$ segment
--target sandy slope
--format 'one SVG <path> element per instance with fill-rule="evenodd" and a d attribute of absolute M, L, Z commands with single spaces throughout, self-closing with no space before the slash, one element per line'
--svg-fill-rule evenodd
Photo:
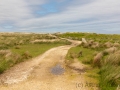
<path fill-rule="evenodd" d="M 66 67 L 65 68 L 64 59 L 66 55 L 68 50 L 72 47 L 82 42 L 70 41 L 74 43 L 71 45 L 62 46 L 51 49 L 46 52 L 42 55 L 37 57 L 32 60 L 25 62 L 19 64 L 6 71 L 5 73 L 0 76 L 0 80 L 1 82 L 0 86 L 0 90 L 96 90 L 98 89 L 94 87 L 94 88 L 86 86 L 86 78 L 84 74 L 82 74 L 75 72 L 72 70 Z M 56 75 L 52 73 L 51 72 L 52 68 L 56 66 L 56 65 L 60 65 L 63 69 L 64 67 L 65 72 L 60 74 L 61 75 Z"/>

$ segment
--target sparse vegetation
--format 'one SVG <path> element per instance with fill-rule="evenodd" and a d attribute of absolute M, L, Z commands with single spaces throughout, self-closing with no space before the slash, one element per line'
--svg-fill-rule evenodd
<path fill-rule="evenodd" d="M 120 35 L 115 34 L 111 35 L 102 34 L 90 33 L 74 33 L 54 34 L 55 35 L 47 34 L 31 34 L 7 33 L 4 33 L 0 34 L 0 73 L 2 73 L 7 69 L 16 64 L 24 61 L 37 56 L 43 53 L 47 50 L 54 47 L 62 45 L 67 45 L 71 44 L 71 43 L 65 40 L 61 40 L 58 38 L 66 38 L 70 39 L 83 41 L 82 44 L 79 45 L 75 47 L 73 47 L 69 50 L 67 55 L 66 56 L 66 63 L 69 64 L 73 63 L 75 59 L 77 59 L 81 62 L 90 66 L 90 71 L 89 68 L 86 72 L 90 73 L 86 76 L 88 76 L 96 79 L 100 81 L 99 82 L 101 90 L 116 90 L 117 86 L 120 85 Z"/>
<path fill-rule="evenodd" d="M 111 54 L 103 61 L 102 66 L 100 69 L 100 85 L 102 90 L 116 90 L 116 88 L 120 83 L 120 54 L 119 54 L 113 53 L 115 54 Z"/>
<path fill-rule="evenodd" d="M 118 34 L 104 34 L 90 33 L 78 33 L 80 32 L 70 33 L 69 32 L 67 33 L 57 35 L 60 37 L 67 38 L 75 40 L 82 40 L 82 38 L 86 38 L 88 40 L 86 41 L 92 40 L 96 42 L 102 43 L 102 44 L 107 42 L 116 43 L 120 43 L 120 35 Z"/>
<path fill-rule="evenodd" d="M 57 39 L 58 38 L 49 34 L 29 34 L 13 33 L 0 33 L 0 73 L 2 73 L 7 69 L 8 69 L 12 66 L 18 63 L 25 61 L 29 59 L 37 56 L 43 53 L 49 49 L 55 47 L 62 45 L 66 45 L 71 44 L 71 43 L 65 40 L 61 40 Z M 33 41 L 37 41 L 39 42 L 31 43 L 31 42 Z"/>
<path fill-rule="evenodd" d="M 66 57 L 66 60 L 72 61 L 71 64 L 74 60 L 74 58 L 76 58 L 81 61 L 82 61 L 82 63 L 90 65 L 92 68 L 93 66 L 92 70 L 88 70 L 87 72 L 89 72 L 88 76 L 95 78 L 97 75 L 97 78 L 95 79 L 99 80 L 100 88 L 102 90 L 116 90 L 116 89 L 120 83 L 120 49 L 120 35 L 108 35 L 104 34 L 86 33 L 64 33 L 66 34 L 61 34 L 60 37 L 62 37 L 77 40 L 82 40 L 83 42 L 82 38 L 84 38 L 86 39 L 86 43 L 85 41 L 80 45 L 76 47 L 71 48 L 68 53 Z M 78 57 L 77 58 L 79 50 L 80 51 L 84 52 L 83 53 L 82 57 Z M 94 70 L 94 74 L 93 76 L 93 72 Z M 67 63 L 69 64 L 71 63 Z"/>

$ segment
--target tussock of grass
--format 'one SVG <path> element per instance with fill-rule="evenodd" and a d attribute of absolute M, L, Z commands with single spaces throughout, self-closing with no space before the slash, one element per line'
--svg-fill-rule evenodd
<path fill-rule="evenodd" d="M 105 52 L 109 54 L 113 53 L 117 51 L 117 48 L 116 47 L 112 47 L 107 49 L 106 49 L 102 52 Z"/>
<path fill-rule="evenodd" d="M 119 47 L 120 45 L 120 44 L 115 42 L 113 45 L 115 47 Z"/>
<path fill-rule="evenodd" d="M 101 67 L 101 62 L 103 55 L 103 53 L 101 52 L 99 53 L 95 56 L 94 57 L 93 64 L 94 68 L 95 66 L 100 67 Z"/>
<path fill-rule="evenodd" d="M 113 46 L 114 45 L 110 42 L 107 42 L 103 45 L 108 48 L 109 48 Z"/>
<path fill-rule="evenodd" d="M 88 43 L 82 43 L 79 47 L 75 47 L 70 49 L 67 56 L 67 60 L 74 60 L 74 58 L 69 57 L 71 56 L 70 53 L 78 54 L 78 53 L 81 49 L 83 53 L 82 57 L 75 57 L 82 61 L 84 63 L 86 63 L 92 65 L 98 66 L 93 68 L 93 70 L 97 68 L 99 70 L 97 71 L 95 70 L 93 75 L 92 72 L 94 71 L 88 71 L 91 73 L 88 76 L 95 78 L 95 73 L 99 73 L 100 76 L 98 76 L 99 78 L 100 86 L 100 90 L 116 90 L 117 86 L 120 85 L 120 49 L 120 35 L 115 34 L 111 35 L 104 34 L 88 33 L 65 33 L 58 36 L 75 40 L 82 40 L 82 38 L 85 38 L 87 42 Z M 90 62 L 93 61 L 93 63 Z M 94 60 L 91 60 L 92 59 Z"/>
<path fill-rule="evenodd" d="M 111 65 L 106 65 L 102 67 L 100 71 L 100 85 L 102 90 L 116 90 L 116 87 L 119 85 L 120 81 L 120 74 L 119 70 L 120 72 L 120 67 L 118 67 Z"/>
<path fill-rule="evenodd" d="M 117 53 L 113 54 L 110 54 L 104 61 L 104 65 L 111 64 L 112 65 L 116 65 L 114 66 L 118 65 L 116 66 L 120 65 L 120 54 L 115 54 Z"/>
<path fill-rule="evenodd" d="M 6 56 L 12 52 L 9 50 L 0 50 L 0 56 Z"/>
<path fill-rule="evenodd" d="M 116 53 L 112 54 L 110 54 L 103 62 L 103 64 L 100 70 L 100 75 L 101 75 L 100 79 L 100 83 L 102 90 L 116 90 L 116 88 L 120 83 L 120 54 Z"/>

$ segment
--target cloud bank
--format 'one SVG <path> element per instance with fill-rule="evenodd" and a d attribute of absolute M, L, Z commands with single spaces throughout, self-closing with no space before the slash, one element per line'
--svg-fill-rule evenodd
<path fill-rule="evenodd" d="M 86 1 L 80 0 L 16 0 L 1 0 L 0 7 L 0 31 L 5 32 L 9 31 L 10 32 L 69 32 L 67 31 L 76 32 L 74 31 L 81 32 L 88 32 L 107 33 L 120 33 L 120 1 L 118 0 L 84 0 Z"/>

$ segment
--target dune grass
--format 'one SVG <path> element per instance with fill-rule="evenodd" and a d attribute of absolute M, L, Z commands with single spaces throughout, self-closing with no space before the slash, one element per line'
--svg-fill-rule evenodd
<path fill-rule="evenodd" d="M 11 52 L 12 50 L 12 55 L 9 57 L 8 58 L 2 57 L 0 61 L 0 73 L 2 73 L 7 69 L 8 69 L 12 66 L 13 66 L 18 63 L 28 60 L 31 58 L 35 57 L 42 54 L 46 51 L 54 47 L 60 46 L 65 44 L 61 44 L 57 43 L 59 44 L 55 43 L 57 44 L 52 43 L 48 44 L 49 43 L 45 44 L 46 43 L 42 44 L 28 44 L 19 46 L 19 49 L 13 48 L 15 47 L 10 48 Z"/>
<path fill-rule="evenodd" d="M 102 59 L 102 64 L 100 68 L 96 67 L 93 68 L 89 70 L 87 70 L 87 76 L 95 79 L 99 81 L 99 86 L 101 90 L 117 90 L 115 89 L 119 86 L 117 85 L 120 85 L 120 55 L 117 55 L 117 57 L 114 53 L 111 57 L 111 55 L 109 56 L 110 55 L 106 56 L 103 57 L 105 57 L 103 61 Z M 93 60 L 91 60 L 93 56 L 85 55 L 87 56 L 78 58 L 81 62 L 82 59 L 82 63 L 87 64 L 91 66 L 92 66 L 92 62 L 91 61 Z M 73 47 L 70 51 L 70 52 L 74 52 L 76 49 L 78 52 L 78 46 L 75 50 Z M 90 53 L 85 53 L 88 54 L 92 54 L 92 52 L 88 52 Z M 67 59 L 71 59 L 69 58 L 71 57 L 67 58 Z"/>
<path fill-rule="evenodd" d="M 89 34 L 71 33 L 73 34 L 69 33 L 66 34 L 61 35 L 61 37 L 66 37 L 68 38 L 80 40 L 83 37 L 87 38 L 87 40 L 91 39 L 91 40 L 98 41 L 100 44 L 100 46 L 96 48 L 92 48 L 88 45 L 87 47 L 83 46 L 85 44 L 75 47 L 71 48 L 68 52 L 67 57 L 66 55 L 66 60 L 72 61 L 73 63 L 74 59 L 75 58 L 76 58 L 80 61 L 82 61 L 82 63 L 89 65 L 93 68 L 87 71 L 87 76 L 95 79 L 99 81 L 99 84 L 100 90 L 116 90 L 116 89 L 120 84 L 120 52 L 115 51 L 111 53 L 108 53 L 104 51 L 107 49 L 111 49 L 103 45 L 105 44 L 105 43 L 109 41 L 113 44 L 113 43 L 118 42 L 119 44 L 119 40 L 118 40 L 120 37 L 119 35 L 103 35 Z M 94 67 L 93 60 L 94 60 L 94 56 L 95 56 L 99 53 L 103 53 L 103 56 L 100 61 L 101 66 L 99 67 Z M 82 52 L 82 56 L 78 57 L 81 50 Z M 116 50 L 119 50 L 120 48 L 118 45 L 117 47 L 118 49 Z M 96 39 L 95 37 L 96 35 Z M 88 37 L 89 37 L 89 39 L 88 39 Z M 112 45 L 111 47 L 113 47 Z M 96 62 L 95 64 L 97 64 Z M 89 36 L 92 36 L 90 37 Z"/>
<path fill-rule="evenodd" d="M 97 51 L 94 49 L 89 48 L 85 48 L 81 46 L 76 46 L 78 47 L 73 47 L 69 50 L 67 55 L 66 56 L 67 61 L 68 60 L 72 60 L 74 58 L 78 58 L 78 60 L 85 64 L 92 64 L 92 60 L 94 56 L 94 55 Z M 78 57 L 78 55 L 81 50 L 82 52 L 82 56 Z M 71 52 L 73 54 L 73 58 L 71 58 Z"/>
<path fill-rule="evenodd" d="M 54 47 L 60 46 L 63 45 L 67 45 L 71 44 L 71 43 L 65 40 L 59 40 L 51 42 L 45 41 L 47 42 L 44 42 L 40 41 L 42 42 L 31 43 L 32 41 L 45 39 L 48 40 L 55 40 L 56 38 L 51 35 L 47 34 L 29 34 L 13 33 L 3 33 L 1 34 L 0 32 L 0 52 L 1 50 L 0 55 L 0 73 L 4 73 L 3 72 L 16 64 L 17 64 L 24 61 L 29 60 L 32 58 L 42 54 L 46 51 Z M 4 55 L 3 57 L 3 52 L 5 52 Z"/>
<path fill-rule="evenodd" d="M 83 61 L 81 62 L 88 65 L 91 65 L 89 66 L 93 68 L 89 70 L 87 70 L 87 76 L 95 79 L 98 81 L 99 81 L 99 86 L 101 90 L 116 90 L 117 86 L 120 85 L 120 55 L 119 51 L 118 53 L 116 52 L 112 54 L 107 54 L 107 55 L 105 54 L 102 59 L 101 62 L 101 67 L 92 67 L 93 65 L 93 57 L 96 55 L 94 54 L 100 52 L 99 50 L 101 50 L 101 51 L 102 53 L 102 49 L 101 49 L 100 48 L 97 52 L 97 49 L 86 48 L 78 46 L 76 47 L 72 47 L 68 52 L 67 57 L 66 55 L 66 60 L 72 61 L 73 63 L 74 58 L 78 58 L 79 61 Z M 83 51 L 83 55 L 81 57 L 77 57 L 77 56 L 79 53 L 79 51 Z M 71 58 L 71 53 L 72 53 L 74 57 Z"/>
<path fill-rule="evenodd" d="M 116 53 L 108 55 L 106 59 L 104 61 L 103 59 L 102 67 L 100 69 L 100 85 L 102 90 L 116 90 L 116 88 L 120 83 L 120 53 Z"/>
<path fill-rule="evenodd" d="M 81 40 L 81 38 L 87 38 L 88 40 L 92 40 L 91 39 L 98 42 L 103 43 L 110 41 L 111 42 L 120 42 L 119 39 L 120 39 L 120 35 L 118 34 L 104 34 L 90 33 L 84 33 L 80 32 L 82 33 L 78 32 L 71 33 L 67 32 L 69 33 L 65 33 L 58 35 L 59 37 L 68 38 L 76 40 Z"/>
<path fill-rule="evenodd" d="M 81 40 L 82 38 L 86 38 L 87 41 L 92 40 L 99 43 L 99 47 L 95 48 L 92 48 L 92 47 L 88 45 L 87 47 L 83 46 L 72 47 L 68 52 L 66 56 L 66 60 L 68 60 L 72 63 L 76 57 L 80 62 L 81 62 L 90 66 L 91 68 L 91 69 L 87 71 L 87 76 L 93 78 L 97 80 L 99 80 L 100 86 L 100 90 L 116 90 L 117 86 L 120 85 L 120 53 L 112 53 L 110 54 L 106 52 L 103 51 L 108 48 L 108 46 L 112 47 L 111 46 L 113 45 L 109 45 L 110 43 L 112 44 L 117 43 L 119 44 L 120 42 L 120 35 L 114 34 L 109 35 L 105 34 L 87 33 L 63 33 L 65 34 L 60 34 L 55 36 L 66 38 L 77 40 Z M 40 39 L 56 39 L 47 34 L 0 34 L 0 50 L 11 50 L 12 54 L 12 55 L 6 58 L 6 57 L 1 56 L 0 61 L 0 73 L 2 73 L 7 69 L 8 69 L 12 66 L 23 61 L 28 60 L 33 57 L 35 57 L 43 53 L 49 49 L 55 47 L 62 45 L 67 45 L 71 43 L 64 41 L 56 42 L 50 43 L 52 42 L 39 42 L 32 44 L 29 42 L 32 41 Z M 92 67 L 93 65 L 93 61 L 95 54 L 102 52 L 103 52 L 103 56 L 101 61 L 101 66 L 99 67 Z M 116 44 L 118 49 L 119 51 L 120 47 L 120 46 Z M 82 51 L 82 56 L 78 54 Z M 107 42 L 108 44 L 108 45 L 104 46 Z"/>

